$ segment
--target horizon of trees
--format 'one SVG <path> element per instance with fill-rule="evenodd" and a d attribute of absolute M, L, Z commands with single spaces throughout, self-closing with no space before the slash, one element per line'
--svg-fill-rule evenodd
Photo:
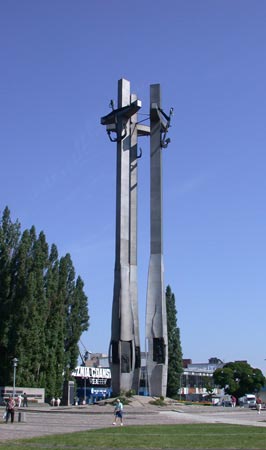
<path fill-rule="evenodd" d="M 0 385 L 9 385 L 13 383 L 13 369 L 12 360 L 15 356 L 18 360 L 16 376 L 16 382 L 17 386 L 45 387 L 46 397 L 62 395 L 63 381 L 69 379 L 72 371 L 76 366 L 79 354 L 78 342 L 82 333 L 88 329 L 89 325 L 88 300 L 84 292 L 84 283 L 80 276 L 76 277 L 74 267 L 69 253 L 60 258 L 55 243 L 49 247 L 43 230 L 37 235 L 35 227 L 21 231 L 21 226 L 18 220 L 12 222 L 9 208 L 5 207 L 0 224 Z"/>

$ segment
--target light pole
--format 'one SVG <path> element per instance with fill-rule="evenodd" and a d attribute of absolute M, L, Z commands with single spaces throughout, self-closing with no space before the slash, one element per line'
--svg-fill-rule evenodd
<path fill-rule="evenodd" d="M 86 375 L 84 378 L 84 395 L 83 404 L 86 405 Z"/>
<path fill-rule="evenodd" d="M 182 391 L 181 393 L 182 389 L 182 381 L 183 371 L 180 375 L 180 380 L 179 395 L 179 399 L 181 402 L 181 395 Z"/>
<path fill-rule="evenodd" d="M 15 398 L 15 395 L 16 391 L 15 393 L 16 377 L 16 368 L 19 360 L 16 358 L 15 358 L 12 360 L 13 364 L 13 370 L 14 368 L 13 377 L 13 398 Z"/>

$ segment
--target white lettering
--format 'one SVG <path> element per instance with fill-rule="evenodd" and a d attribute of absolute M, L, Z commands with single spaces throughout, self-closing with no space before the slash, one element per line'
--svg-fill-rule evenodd
<path fill-rule="evenodd" d="M 74 377 L 78 377 L 85 378 L 83 377 L 92 378 L 100 378 L 111 379 L 111 370 L 108 368 L 97 368 L 93 367 L 77 366 L 72 373 L 73 378 Z"/>

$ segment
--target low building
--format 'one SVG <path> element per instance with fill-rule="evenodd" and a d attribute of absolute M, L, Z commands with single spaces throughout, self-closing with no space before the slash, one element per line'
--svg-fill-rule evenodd
<path fill-rule="evenodd" d="M 77 388 L 77 394 L 79 403 L 91 403 L 112 396 L 111 379 L 111 372 L 107 355 L 99 353 L 90 353 L 87 359 L 84 359 L 84 365 L 78 366 L 73 373 L 76 380 Z M 177 394 L 182 398 L 193 401 L 202 400 L 211 393 L 219 395 L 224 392 L 213 384 L 213 372 L 219 367 L 223 367 L 224 363 L 219 358 L 211 358 L 205 363 L 192 363 L 192 359 L 183 359 L 183 372 L 180 377 L 180 389 Z M 140 385 L 138 394 L 143 395 L 148 395 L 149 393 L 146 366 L 146 353 L 141 351 L 141 364 Z M 91 371 L 95 369 L 95 373 L 100 374 L 101 369 L 106 376 L 97 376 Z"/>
<path fill-rule="evenodd" d="M 180 383 L 179 396 L 184 399 L 194 401 L 199 401 L 203 400 L 211 394 L 220 394 L 224 392 L 214 384 L 213 378 L 213 374 L 217 368 L 223 367 L 224 363 L 220 359 L 216 358 L 211 358 L 205 363 L 192 363 L 192 360 L 188 359 L 183 359 L 183 372 L 180 377 Z"/>
<path fill-rule="evenodd" d="M 75 378 L 77 387 L 76 391 L 77 397 L 75 402 L 79 404 L 94 403 L 99 400 L 105 399 L 110 397 L 112 393 L 111 384 L 111 371 L 109 367 L 99 367 L 89 366 L 79 366 L 72 372 L 72 376 Z"/>
<path fill-rule="evenodd" d="M 14 392 L 14 387 L 10 386 L 1 386 L 0 389 L 0 399 L 1 405 L 9 396 L 13 396 L 13 391 L 15 395 L 15 399 L 16 399 L 20 396 L 22 397 L 25 392 L 27 395 L 28 403 L 36 404 L 37 403 L 44 403 L 45 399 L 45 388 L 15 387 L 15 391 Z"/>

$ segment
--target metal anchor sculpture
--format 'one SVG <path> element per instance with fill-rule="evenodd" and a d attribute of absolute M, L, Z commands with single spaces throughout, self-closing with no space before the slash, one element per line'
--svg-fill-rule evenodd
<path fill-rule="evenodd" d="M 168 116 L 157 104 L 152 104 L 152 108 L 153 108 L 157 109 L 157 113 L 160 121 L 161 127 L 161 138 L 160 143 L 162 148 L 167 148 L 169 143 L 171 142 L 170 138 L 166 138 L 169 129 L 171 125 L 171 118 L 173 114 L 174 109 L 170 107 L 170 111 Z"/>
<path fill-rule="evenodd" d="M 101 118 L 101 124 L 106 126 L 107 133 L 109 138 L 112 142 L 121 142 L 127 135 L 127 125 L 128 121 L 141 107 L 141 103 L 138 99 L 132 103 L 126 106 L 122 107 L 116 109 L 112 109 L 112 112 L 105 116 Z M 117 134 L 115 138 L 111 136 L 112 131 Z M 112 99 L 110 103 L 112 108 L 114 108 L 114 103 Z"/>

